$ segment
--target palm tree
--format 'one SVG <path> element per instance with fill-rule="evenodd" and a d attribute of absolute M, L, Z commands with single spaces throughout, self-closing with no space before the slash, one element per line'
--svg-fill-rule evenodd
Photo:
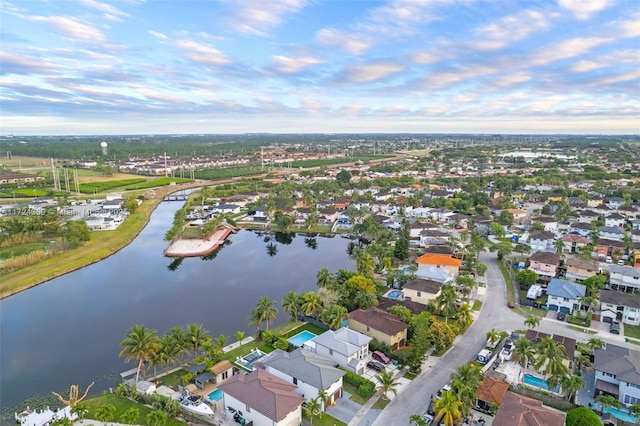
<path fill-rule="evenodd" d="M 278 310 L 275 306 L 277 302 L 271 300 L 267 297 L 261 297 L 258 301 L 256 308 L 260 316 L 261 322 L 267 321 L 267 331 L 269 328 L 270 323 L 277 317 Z"/>
<path fill-rule="evenodd" d="M 289 314 L 291 321 L 297 320 L 301 308 L 300 307 L 298 295 L 293 291 L 289 291 L 282 299 L 281 305 L 285 313 Z"/>
<path fill-rule="evenodd" d="M 380 373 L 375 376 L 375 378 L 379 385 L 378 387 L 378 391 L 381 392 L 383 399 L 388 399 L 387 394 L 389 392 L 391 392 L 395 395 L 397 395 L 397 391 L 396 387 L 401 383 L 398 381 L 394 380 L 394 374 L 383 369 Z"/>
<path fill-rule="evenodd" d="M 325 389 L 321 389 L 318 391 L 317 398 L 322 405 L 321 409 L 325 410 L 326 408 L 326 404 L 329 398 L 329 396 Z"/>
<path fill-rule="evenodd" d="M 600 349 L 605 347 L 605 345 L 604 341 L 598 338 L 590 338 L 587 343 L 587 345 L 591 351 L 592 355 L 594 351 L 596 349 Z"/>
<path fill-rule="evenodd" d="M 326 267 L 323 267 L 317 274 L 316 276 L 317 280 L 317 286 L 320 288 L 324 288 L 329 286 L 334 283 L 334 278 L 333 276 Z"/>
<path fill-rule="evenodd" d="M 559 254 L 562 254 L 564 250 L 565 246 L 564 241 L 561 239 L 557 239 L 554 243 L 554 247 L 556 248 L 556 252 Z"/>
<path fill-rule="evenodd" d="M 84 402 L 79 402 L 77 403 L 71 407 L 71 414 L 73 414 L 77 415 L 81 423 L 83 422 L 84 418 L 88 412 L 89 410 L 88 405 Z"/>
<path fill-rule="evenodd" d="M 633 403 L 629 408 L 629 414 L 633 416 L 636 420 L 640 421 L 640 403 Z"/>
<path fill-rule="evenodd" d="M 138 362 L 135 383 L 137 389 L 140 371 L 143 369 L 144 363 L 149 360 L 153 352 L 155 352 L 159 343 L 156 331 L 137 324 L 129 330 L 125 338 L 120 344 L 123 348 L 119 355 L 122 356 L 126 356 L 125 363 L 135 358 Z"/>
<path fill-rule="evenodd" d="M 337 304 L 332 304 L 323 310 L 321 316 L 323 322 L 329 326 L 332 330 L 336 330 L 341 327 L 348 312 L 347 308 Z"/>
<path fill-rule="evenodd" d="M 119 420 L 123 422 L 123 423 L 133 425 L 133 424 L 137 424 L 140 416 L 140 412 L 138 408 L 134 408 L 132 407 L 123 413 Z"/>
<path fill-rule="evenodd" d="M 557 344 L 551 337 L 548 337 L 539 342 L 536 348 L 538 356 L 535 366 L 536 369 L 548 375 L 552 378 L 561 377 L 569 373 L 568 367 L 562 362 L 566 360 L 564 345 Z M 550 388 L 552 387 L 550 382 Z"/>
<path fill-rule="evenodd" d="M 154 426 L 160 426 L 166 424 L 168 418 L 167 414 L 162 411 L 158 410 L 154 410 L 154 411 L 149 412 L 146 417 L 146 420 L 149 425 Z"/>
<path fill-rule="evenodd" d="M 160 363 L 164 368 L 168 367 L 171 363 L 179 361 L 179 348 L 175 340 L 172 335 L 164 335 L 160 341 L 160 347 L 158 352 L 160 355 Z"/>
<path fill-rule="evenodd" d="M 455 397 L 458 401 L 462 402 L 461 410 L 463 415 L 469 415 L 470 409 L 476 406 L 477 398 L 477 386 L 471 386 L 464 382 L 457 380 L 451 382 L 451 391 Z"/>
<path fill-rule="evenodd" d="M 310 418 L 310 422 L 311 426 L 313 424 L 313 420 L 315 416 L 320 416 L 322 412 L 322 409 L 321 404 L 318 400 L 318 398 L 315 398 L 311 400 L 306 402 L 303 407 L 309 414 Z"/>
<path fill-rule="evenodd" d="M 97 419 L 105 424 L 105 425 L 113 419 L 116 412 L 116 407 L 112 404 L 108 404 L 98 407 L 95 412 L 94 415 Z"/>
<path fill-rule="evenodd" d="M 189 349 L 190 347 L 189 342 L 189 338 L 186 331 L 182 328 L 178 327 L 173 327 L 169 333 L 170 336 L 174 342 L 179 357 L 189 354 Z"/>
<path fill-rule="evenodd" d="M 319 309 L 320 305 L 320 299 L 314 292 L 309 292 L 302 295 L 302 302 L 301 308 L 303 313 L 308 316 L 312 314 Z"/>
<path fill-rule="evenodd" d="M 192 349 L 197 354 L 199 350 L 209 338 L 208 331 L 200 324 L 193 323 L 187 326 L 187 332 L 188 340 Z"/>
<path fill-rule="evenodd" d="M 539 325 L 541 321 L 539 317 L 533 316 L 528 316 L 524 321 L 524 325 L 528 327 L 529 329 L 533 329 Z"/>
<path fill-rule="evenodd" d="M 422 418 L 422 416 L 415 414 L 414 414 L 410 416 L 409 421 L 410 419 L 410 424 L 414 424 L 417 426 L 429 426 L 426 421 L 426 420 Z"/>
<path fill-rule="evenodd" d="M 305 220 L 305 224 L 308 232 L 309 231 L 313 228 L 313 227 L 317 225 L 319 220 L 318 215 L 314 212 L 313 212 L 307 216 Z"/>
<path fill-rule="evenodd" d="M 602 395 L 597 395 L 594 399 L 594 401 L 600 403 L 603 411 L 607 408 L 613 407 L 614 408 L 618 409 L 620 408 L 622 404 L 621 403 L 618 399 L 611 395 L 601 394 Z"/>
<path fill-rule="evenodd" d="M 496 344 L 500 341 L 501 337 L 500 333 L 494 328 L 490 329 L 486 334 L 487 341 L 491 344 Z"/>
<path fill-rule="evenodd" d="M 575 395 L 578 391 L 586 386 L 586 384 L 582 378 L 578 375 L 566 375 L 561 380 L 561 386 L 563 390 L 568 401 L 574 400 Z"/>
<path fill-rule="evenodd" d="M 591 312 L 597 305 L 599 301 L 596 297 L 590 296 L 585 296 L 578 299 L 582 310 L 582 307 L 586 306 L 587 308 L 587 313 Z"/>
<path fill-rule="evenodd" d="M 536 358 L 536 350 L 532 342 L 528 340 L 524 339 L 520 339 L 515 342 L 513 351 L 512 356 L 514 361 L 521 363 L 524 369 L 530 363 L 535 362 Z"/>
<path fill-rule="evenodd" d="M 463 403 L 457 399 L 452 391 L 445 391 L 441 393 L 441 398 L 434 403 L 434 410 L 436 414 L 436 419 L 443 419 L 445 426 L 453 426 L 462 416 L 462 409 Z M 440 423 L 434 422 L 436 424 Z"/>
<path fill-rule="evenodd" d="M 239 345 L 245 337 L 245 332 L 243 331 L 239 330 L 235 332 L 235 336 L 238 343 Z"/>
<path fill-rule="evenodd" d="M 454 309 L 457 296 L 454 289 L 452 285 L 444 285 L 441 290 L 440 295 L 436 299 L 436 305 L 440 312 L 445 318 L 445 322 L 447 321 L 448 315 Z"/>
<path fill-rule="evenodd" d="M 483 378 L 482 370 L 478 366 L 474 364 L 463 364 L 457 368 L 455 372 L 450 375 L 451 381 L 458 381 L 473 388 L 477 389 L 481 383 Z"/>
<path fill-rule="evenodd" d="M 465 302 L 460 307 L 456 313 L 456 318 L 461 325 L 466 327 L 473 323 L 473 314 L 470 304 Z"/>

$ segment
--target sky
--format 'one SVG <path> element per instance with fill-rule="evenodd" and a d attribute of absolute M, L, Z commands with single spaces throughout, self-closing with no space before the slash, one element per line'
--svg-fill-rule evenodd
<path fill-rule="evenodd" d="M 332 0 L 0 0 L 0 136 L 53 135 L 279 133 L 527 133 L 640 134 L 640 1 L 636 0 L 432 0 L 347 1 Z"/>

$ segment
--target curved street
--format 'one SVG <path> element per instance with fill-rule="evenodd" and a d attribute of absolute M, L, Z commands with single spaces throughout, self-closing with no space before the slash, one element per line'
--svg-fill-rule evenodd
<path fill-rule="evenodd" d="M 496 254 L 484 252 L 479 255 L 480 262 L 487 264 L 488 268 L 484 278 L 487 285 L 485 295 L 478 294 L 477 299 L 483 302 L 483 306 L 472 325 L 465 334 L 457 337 L 452 347 L 446 354 L 439 358 L 432 357 L 427 360 L 421 374 L 417 377 L 398 394 L 372 423 L 374 425 L 409 425 L 409 417 L 414 414 L 423 414 L 428 406 L 431 397 L 449 381 L 450 374 L 458 367 L 475 359 L 476 355 L 486 344 L 486 332 L 492 328 L 502 331 L 508 331 L 527 328 L 523 325 L 525 318 L 508 307 L 506 301 L 506 283 L 497 263 Z M 543 318 L 536 330 L 552 334 L 559 334 L 582 341 L 597 337 L 608 343 L 624 346 L 628 346 L 623 337 L 592 329 L 587 333 L 570 328 L 567 323 L 551 319 Z M 369 424 L 365 418 L 358 425 L 364 426 Z"/>

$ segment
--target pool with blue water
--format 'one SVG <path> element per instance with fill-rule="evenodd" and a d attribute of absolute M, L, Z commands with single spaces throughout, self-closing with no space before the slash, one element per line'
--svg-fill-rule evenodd
<path fill-rule="evenodd" d="M 396 299 L 401 298 L 402 294 L 403 294 L 402 291 L 396 290 L 389 292 L 387 295 L 388 298 L 392 299 Z"/>
<path fill-rule="evenodd" d="M 208 395 L 209 400 L 213 401 L 217 401 L 215 402 L 222 400 L 223 396 L 223 392 L 219 389 L 216 389 Z"/>
<path fill-rule="evenodd" d="M 523 382 L 526 384 L 538 387 L 547 390 L 549 390 L 548 382 L 543 379 L 527 374 L 525 374 L 523 378 Z M 554 392 L 558 392 L 559 390 L 559 385 L 557 385 L 554 390 Z"/>
<path fill-rule="evenodd" d="M 621 420 L 623 420 L 632 424 L 638 424 L 638 421 L 632 416 L 629 413 L 613 408 L 608 407 L 603 409 L 604 414 L 605 413 L 609 413 L 615 417 Z"/>
<path fill-rule="evenodd" d="M 293 345 L 299 347 L 303 346 L 305 342 L 312 339 L 317 336 L 317 335 L 309 331 L 305 330 L 288 339 L 289 342 Z"/>

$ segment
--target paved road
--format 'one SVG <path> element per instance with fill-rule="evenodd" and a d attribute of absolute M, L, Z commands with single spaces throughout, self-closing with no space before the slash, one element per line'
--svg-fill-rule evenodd
<path fill-rule="evenodd" d="M 428 360 L 422 373 L 415 379 L 395 398 L 391 402 L 377 418 L 373 424 L 377 426 L 398 425 L 408 425 L 411 414 L 423 414 L 428 405 L 431 395 L 435 393 L 449 381 L 450 374 L 459 366 L 471 361 L 486 344 L 486 332 L 495 327 L 498 331 L 520 329 L 524 329 L 524 318 L 506 305 L 506 284 L 497 263 L 496 254 L 480 253 L 480 262 L 488 265 L 486 276 L 487 290 L 485 295 L 477 298 L 483 301 L 483 306 L 474 323 L 463 336 L 458 336 L 451 349 L 440 360 Z M 596 334 L 589 334 L 569 328 L 567 323 L 551 319 L 542 319 L 541 324 L 535 329 L 549 334 L 560 334 L 581 341 L 585 341 L 592 337 L 598 337 L 608 343 L 632 347 L 624 342 L 624 337 L 598 331 Z"/>

